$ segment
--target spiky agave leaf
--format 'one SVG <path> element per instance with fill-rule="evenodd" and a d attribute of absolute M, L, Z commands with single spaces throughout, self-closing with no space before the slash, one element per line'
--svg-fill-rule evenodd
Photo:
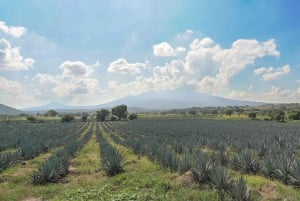
<path fill-rule="evenodd" d="M 264 174 L 272 178 L 275 177 L 276 173 L 276 168 L 277 170 L 278 165 L 277 161 L 272 158 L 271 156 L 268 156 L 264 158 L 263 165 L 264 163 L 263 168 L 263 170 Z"/>
<path fill-rule="evenodd" d="M 192 162 L 191 157 L 189 153 L 185 153 L 179 163 L 179 170 L 182 174 L 183 173 L 191 169 L 192 165 Z"/>
<path fill-rule="evenodd" d="M 211 168 L 209 172 L 209 179 L 211 184 L 217 189 L 220 199 L 220 200 L 224 200 L 225 194 L 226 192 L 230 190 L 232 183 L 232 178 L 229 174 L 227 169 L 225 167 L 221 166 L 215 166 Z"/>
<path fill-rule="evenodd" d="M 259 171 L 259 164 L 254 154 L 251 150 L 247 149 L 243 150 L 240 156 L 240 158 L 241 164 L 243 169 L 246 173 L 253 172 L 255 173 Z"/>
<path fill-rule="evenodd" d="M 120 151 L 113 148 L 106 148 L 106 151 L 104 151 L 103 162 L 103 167 L 108 176 L 112 176 L 116 175 L 120 173 L 124 172 L 125 158 L 123 154 Z"/>
<path fill-rule="evenodd" d="M 200 183 L 204 183 L 209 181 L 209 172 L 212 167 L 212 163 L 210 159 L 207 154 L 201 151 L 199 151 L 196 156 L 194 168 L 192 170 L 194 176 L 196 181 L 197 181 Z"/>
<path fill-rule="evenodd" d="M 233 185 L 232 186 L 230 190 L 231 195 L 234 201 L 250 201 L 251 199 L 251 189 L 247 186 L 246 182 L 242 176 L 241 176 L 235 184 Z"/>
<path fill-rule="evenodd" d="M 210 182 L 216 189 L 221 190 L 229 190 L 231 186 L 232 180 L 232 178 L 229 174 L 227 168 L 226 168 L 222 166 L 215 166 L 211 168 L 209 172 L 209 176 Z"/>

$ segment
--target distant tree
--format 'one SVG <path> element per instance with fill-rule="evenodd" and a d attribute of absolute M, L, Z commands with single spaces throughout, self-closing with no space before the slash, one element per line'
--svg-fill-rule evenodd
<path fill-rule="evenodd" d="M 279 122 L 283 122 L 285 118 L 285 112 L 281 110 L 275 109 L 268 112 L 269 117 L 270 115 L 271 120 L 274 120 Z"/>
<path fill-rule="evenodd" d="M 300 120 L 300 111 L 296 111 L 298 112 L 291 112 L 288 114 L 288 118 L 291 120 Z"/>
<path fill-rule="evenodd" d="M 81 119 L 83 122 L 86 122 L 88 118 L 88 114 L 84 114 L 86 113 L 82 114 Z"/>
<path fill-rule="evenodd" d="M 111 121 L 117 121 L 118 120 L 118 116 L 112 115 L 111 116 Z"/>
<path fill-rule="evenodd" d="M 30 116 L 26 117 L 27 120 L 31 122 L 35 122 L 36 120 L 37 119 L 33 116 Z"/>
<path fill-rule="evenodd" d="M 254 112 L 252 112 L 248 114 L 248 117 L 254 119 L 256 118 L 256 113 Z"/>
<path fill-rule="evenodd" d="M 197 111 L 195 110 L 191 110 L 187 112 L 191 115 L 196 115 L 197 113 Z"/>
<path fill-rule="evenodd" d="M 127 106 L 125 105 L 119 105 L 113 108 L 112 109 L 112 115 L 116 115 L 117 116 L 119 120 L 124 119 L 128 118 L 127 117 L 128 112 L 127 111 Z"/>
<path fill-rule="evenodd" d="M 70 122 L 74 120 L 75 119 L 73 115 L 71 114 L 67 114 L 63 115 L 61 119 L 63 123 L 64 122 Z"/>
<path fill-rule="evenodd" d="M 282 111 L 278 111 L 274 116 L 274 120 L 279 122 L 283 122 L 285 118 L 285 113 Z"/>
<path fill-rule="evenodd" d="M 226 109 L 225 112 L 225 114 L 231 116 L 233 114 L 234 110 L 232 109 Z"/>
<path fill-rule="evenodd" d="M 215 109 L 211 111 L 211 114 L 215 114 L 214 115 L 218 114 L 218 110 Z"/>
<path fill-rule="evenodd" d="M 45 116 L 49 116 L 53 117 L 57 115 L 59 113 L 57 112 L 53 109 L 51 109 L 49 110 L 45 113 Z"/>
<path fill-rule="evenodd" d="M 133 113 L 129 115 L 128 118 L 129 120 L 133 120 L 138 118 L 137 114 Z"/>
<path fill-rule="evenodd" d="M 104 109 L 100 109 L 102 110 L 95 112 L 97 113 L 96 116 L 96 120 L 99 121 L 103 121 L 101 122 L 105 121 L 106 117 L 110 114 L 109 110 Z"/>

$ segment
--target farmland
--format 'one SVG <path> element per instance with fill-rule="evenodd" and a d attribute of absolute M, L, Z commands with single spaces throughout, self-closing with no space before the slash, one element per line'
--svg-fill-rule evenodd
<path fill-rule="evenodd" d="M 0 122 L 0 200 L 131 200 L 239 200 L 240 193 L 251 194 L 251 200 L 300 200 L 300 127 L 299 123 L 282 123 L 267 121 L 235 120 L 204 120 L 183 118 L 163 119 L 154 118 L 129 121 L 99 122 L 94 121 L 65 123 L 50 121 L 43 123 L 29 123 L 24 121 Z"/>

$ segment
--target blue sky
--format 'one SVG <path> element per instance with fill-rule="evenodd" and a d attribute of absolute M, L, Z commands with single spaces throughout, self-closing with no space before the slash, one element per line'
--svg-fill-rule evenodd
<path fill-rule="evenodd" d="M 139 94 L 151 90 L 172 90 L 180 88 L 187 88 L 199 92 L 236 99 L 272 102 L 300 102 L 300 24 L 299 17 L 300 2 L 289 0 L 262 0 L 258 1 L 244 0 L 212 1 L 196 0 L 177 1 L 173 0 L 158 1 L 154 0 L 105 0 L 101 1 L 57 0 L 35 0 L 21 1 L 0 0 L 0 97 L 1 103 L 20 108 L 44 104 L 51 102 L 58 102 L 70 105 L 92 105 L 102 103 L 125 96 Z"/>

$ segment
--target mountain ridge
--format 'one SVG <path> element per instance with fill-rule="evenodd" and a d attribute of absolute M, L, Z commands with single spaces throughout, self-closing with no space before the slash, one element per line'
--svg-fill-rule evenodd
<path fill-rule="evenodd" d="M 18 115 L 24 113 L 24 112 L 15 108 L 2 104 L 0 104 L 0 115 Z"/>
<path fill-rule="evenodd" d="M 134 95 L 128 96 L 121 98 L 105 103 L 96 105 L 86 106 L 69 106 L 58 103 L 50 103 L 42 106 L 26 108 L 21 110 L 26 111 L 44 112 L 50 109 L 69 111 L 75 110 L 79 112 L 96 110 L 103 108 L 109 108 L 113 107 L 117 105 L 124 104 L 128 106 L 128 108 L 135 108 L 135 111 L 139 110 L 154 111 L 160 110 L 181 109 L 194 107 L 221 106 L 242 106 L 246 105 L 255 106 L 266 104 L 262 102 L 246 101 L 230 99 L 216 96 L 212 96 L 207 94 L 202 93 L 198 93 L 190 90 L 181 89 L 179 90 L 155 91 L 149 91 L 138 95 Z"/>

